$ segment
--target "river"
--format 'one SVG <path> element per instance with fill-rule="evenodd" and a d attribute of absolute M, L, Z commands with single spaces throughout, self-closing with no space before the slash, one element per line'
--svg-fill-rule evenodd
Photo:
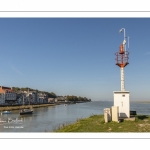
<path fill-rule="evenodd" d="M 12 114 L 4 114 L 0 116 L 0 132 L 52 132 L 60 126 L 72 123 L 74 123 L 77 119 L 84 118 L 88 117 L 92 115 L 103 114 L 104 107 L 105 108 L 109 108 L 113 105 L 113 101 L 91 101 L 93 102 L 79 103 L 75 104 L 63 105 L 50 106 L 46 107 L 34 108 L 34 112 L 32 115 L 28 115 L 20 116 L 19 114 L 19 110 L 12 111 Z M 150 115 L 150 103 L 134 102 L 130 102 L 130 110 L 134 110 L 138 113 L 136 114 Z"/>

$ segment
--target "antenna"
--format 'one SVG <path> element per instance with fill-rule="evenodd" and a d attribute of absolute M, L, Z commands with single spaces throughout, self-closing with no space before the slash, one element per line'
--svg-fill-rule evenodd
<path fill-rule="evenodd" d="M 119 51 L 115 53 L 116 57 L 116 65 L 119 66 L 120 70 L 121 84 L 121 91 L 118 91 L 114 92 L 114 107 L 112 107 L 112 114 L 117 114 L 117 118 L 114 119 L 112 116 L 112 121 L 117 121 L 121 118 L 125 119 L 126 118 L 130 118 L 130 99 L 129 101 L 130 96 L 130 92 L 125 90 L 125 86 L 124 73 L 124 68 L 130 63 L 128 62 L 129 56 L 129 50 L 128 52 L 129 44 L 129 38 L 127 35 L 126 37 L 125 30 L 126 32 L 125 28 L 121 28 L 119 33 L 123 33 L 124 35 L 122 39 L 123 42 L 121 42 L 119 47 Z M 127 51 L 126 49 L 127 47 Z"/>
<path fill-rule="evenodd" d="M 126 37 L 125 28 L 121 28 L 119 31 L 119 33 L 122 33 L 124 30 L 124 35 L 123 46 L 126 54 Z"/>
<path fill-rule="evenodd" d="M 129 39 L 130 37 L 128 35 L 128 51 L 129 49 Z"/>
<path fill-rule="evenodd" d="M 128 57 L 129 53 L 130 52 L 126 51 L 126 38 L 127 38 L 125 34 L 125 28 L 123 28 L 119 30 L 120 34 L 123 30 L 124 32 L 124 36 L 122 44 L 121 43 L 119 52 L 114 53 L 116 54 L 116 66 L 117 64 L 120 68 L 121 72 L 121 91 L 125 91 L 124 80 L 124 67 L 129 64 L 128 61 Z M 128 42 L 128 46 L 129 48 L 129 44 Z M 129 39 L 128 40 L 129 42 Z"/>

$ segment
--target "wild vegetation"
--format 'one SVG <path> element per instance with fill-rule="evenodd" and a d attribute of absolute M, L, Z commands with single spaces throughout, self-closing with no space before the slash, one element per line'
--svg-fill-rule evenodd
<path fill-rule="evenodd" d="M 150 132 L 150 116 L 144 115 L 137 115 L 135 119 L 135 121 L 130 121 L 128 120 L 121 122 L 120 123 L 111 121 L 112 122 L 105 123 L 103 115 L 94 115 L 88 118 L 83 119 L 79 119 L 73 124 L 67 125 L 63 125 L 61 126 L 53 132 Z"/>

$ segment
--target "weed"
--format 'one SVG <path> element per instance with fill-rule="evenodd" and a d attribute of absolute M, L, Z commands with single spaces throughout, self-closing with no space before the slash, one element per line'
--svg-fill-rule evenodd
<path fill-rule="evenodd" d="M 103 115 L 92 115 L 91 117 L 83 119 L 77 119 L 77 120 L 74 124 L 68 125 L 63 124 L 61 127 L 54 132 L 150 132 L 150 116 L 141 115 L 139 116 L 137 115 L 135 119 L 135 121 L 125 120 L 121 122 L 117 123 L 119 122 L 112 121 L 107 123 L 105 123 Z"/>

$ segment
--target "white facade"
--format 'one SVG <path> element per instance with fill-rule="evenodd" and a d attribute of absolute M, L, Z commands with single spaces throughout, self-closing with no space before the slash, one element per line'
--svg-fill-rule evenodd
<path fill-rule="evenodd" d="M 54 101 L 57 102 L 58 102 L 58 99 L 56 97 Z"/>
<path fill-rule="evenodd" d="M 114 106 L 118 106 L 119 108 L 119 117 L 122 118 L 130 118 L 130 97 L 129 93 L 131 92 L 127 91 L 123 91 L 125 92 L 121 91 L 115 91 L 114 94 Z"/>
<path fill-rule="evenodd" d="M 38 102 L 38 96 L 36 92 L 34 91 L 25 91 L 23 92 L 24 94 L 24 101 L 27 103 L 32 103 L 30 104 Z"/>
<path fill-rule="evenodd" d="M 55 102 L 55 98 L 48 98 L 48 103 L 54 103 Z"/>
<path fill-rule="evenodd" d="M 38 99 L 38 103 L 47 103 L 48 101 L 47 95 L 43 93 L 38 93 L 37 99 L 38 97 L 37 101 Z"/>
<path fill-rule="evenodd" d="M 4 93 L 0 93 L 0 104 L 4 104 L 5 102 L 5 94 Z"/>
<path fill-rule="evenodd" d="M 17 103 L 22 104 L 22 98 L 21 97 L 17 99 Z"/>
<path fill-rule="evenodd" d="M 37 100 L 37 96 L 35 95 L 38 95 L 34 92 L 29 92 L 28 95 L 28 99 L 30 103 L 35 103 Z"/>
<path fill-rule="evenodd" d="M 6 92 L 5 96 L 5 100 L 16 100 L 16 93 L 12 92 Z"/>

